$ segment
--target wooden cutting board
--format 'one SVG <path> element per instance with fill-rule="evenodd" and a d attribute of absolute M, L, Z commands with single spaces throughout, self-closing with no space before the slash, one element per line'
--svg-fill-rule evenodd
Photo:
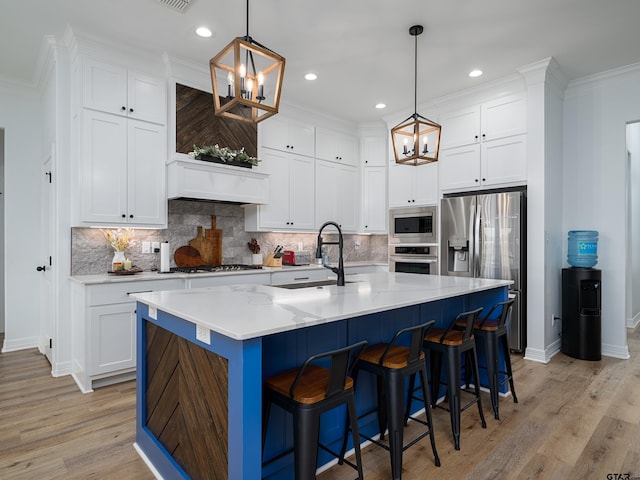
<path fill-rule="evenodd" d="M 196 238 L 189 241 L 190 246 L 198 250 L 202 259 L 204 265 L 218 265 L 222 264 L 222 230 L 216 228 L 216 216 L 211 216 L 211 229 L 204 229 L 204 233 L 202 227 L 198 227 Z"/>
<path fill-rule="evenodd" d="M 177 249 L 174 253 L 174 261 L 178 267 L 194 267 L 204 265 L 203 260 L 198 250 L 191 246 L 182 246 Z"/>

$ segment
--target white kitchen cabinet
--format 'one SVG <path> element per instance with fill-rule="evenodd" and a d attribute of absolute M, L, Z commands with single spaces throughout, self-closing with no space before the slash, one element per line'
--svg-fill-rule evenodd
<path fill-rule="evenodd" d="M 319 159 L 355 166 L 358 164 L 358 141 L 357 137 L 333 130 L 317 127 L 316 130 L 316 145 L 315 156 Z"/>
<path fill-rule="evenodd" d="M 509 95 L 484 103 L 444 112 L 438 117 L 442 128 L 440 148 L 442 150 L 494 140 L 510 136 L 526 133 L 526 106 L 524 97 L 520 95 Z"/>
<path fill-rule="evenodd" d="M 261 158 L 261 167 L 265 173 L 269 173 L 269 203 L 262 205 L 249 205 L 245 207 L 245 230 L 250 231 L 265 231 L 278 230 L 309 231 L 314 229 L 314 159 L 268 149 L 262 149 Z"/>
<path fill-rule="evenodd" d="M 254 273 L 239 272 L 236 274 L 229 275 L 223 274 L 212 274 L 210 275 L 204 274 L 193 275 L 186 279 L 186 288 L 197 288 L 236 284 L 266 285 L 270 283 L 271 276 L 269 271 L 258 270 Z"/>
<path fill-rule="evenodd" d="M 283 151 L 299 155 L 313 157 L 315 150 L 315 126 L 279 114 L 265 120 L 258 125 L 258 130 L 260 137 L 260 146 Z"/>
<path fill-rule="evenodd" d="M 416 166 L 396 164 L 390 164 L 389 169 L 389 208 L 412 206 L 439 204 L 438 176 L 439 162 Z"/>
<path fill-rule="evenodd" d="M 121 66 L 104 63 L 88 58 L 83 60 L 82 67 L 82 103 L 83 107 L 154 123 L 165 125 L 167 121 L 167 106 L 166 81 L 162 78 L 150 76 L 141 73 L 130 71 Z"/>
<path fill-rule="evenodd" d="M 291 267 L 291 269 L 271 272 L 271 285 L 286 284 L 296 282 L 298 282 L 325 280 L 329 278 L 335 278 L 335 274 L 323 267 L 311 268 Z M 333 260 L 336 265 L 338 260 Z M 326 233 L 331 233 L 328 229 Z"/>
<path fill-rule="evenodd" d="M 72 308 L 71 312 L 72 326 L 72 376 L 83 392 L 91 392 L 93 388 L 135 378 L 136 358 L 136 327 L 135 302 L 128 293 L 158 290 L 166 290 L 181 289 L 185 287 L 185 281 L 181 278 L 142 281 L 120 282 L 87 285 L 72 282 L 71 287 Z"/>
<path fill-rule="evenodd" d="M 362 177 L 363 193 L 362 198 L 361 231 L 367 233 L 387 233 L 387 179 L 385 166 L 378 166 L 368 167 L 362 168 Z"/>
<path fill-rule="evenodd" d="M 388 156 L 388 149 L 386 139 L 384 136 L 364 136 L 362 139 L 362 160 L 361 165 L 364 167 L 382 167 L 386 165 Z"/>
<path fill-rule="evenodd" d="M 335 221 L 340 226 L 343 233 L 355 232 L 357 228 L 357 213 L 360 205 L 358 183 L 358 169 L 348 165 L 343 165 L 323 160 L 315 160 L 315 226 L 317 230 L 327 221 Z"/>
<path fill-rule="evenodd" d="M 166 211 L 167 207 L 165 173 L 166 151 L 166 126 L 135 120 L 88 109 L 82 109 L 82 147 L 79 162 L 79 218 L 75 225 L 101 225 L 112 224 L 130 226 L 162 226 L 166 224 Z"/>
<path fill-rule="evenodd" d="M 520 184 L 526 182 L 526 134 L 522 134 L 446 150 L 440 152 L 439 167 L 441 190 L 446 191 L 454 191 Z"/>
<path fill-rule="evenodd" d="M 440 118 L 443 133 L 439 158 L 439 183 L 442 191 L 455 191 L 521 184 L 526 181 L 526 114 L 524 97 L 520 95 L 509 95 L 478 105 L 444 113 Z"/>

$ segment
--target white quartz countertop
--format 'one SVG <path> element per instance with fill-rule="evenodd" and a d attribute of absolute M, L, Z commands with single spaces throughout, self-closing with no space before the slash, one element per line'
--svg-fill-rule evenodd
<path fill-rule="evenodd" d="M 86 285 L 140 281 L 159 280 L 182 278 L 197 278 L 211 276 L 236 276 L 262 274 L 281 271 L 285 272 L 289 271 L 322 270 L 322 265 L 313 265 L 295 266 L 284 266 L 276 268 L 264 267 L 260 269 L 244 270 L 240 271 L 218 272 L 182 273 L 178 272 L 168 273 L 160 273 L 156 271 L 145 271 L 130 275 L 99 274 L 81 275 L 73 275 L 68 278 L 75 283 Z M 364 266 L 387 266 L 387 264 L 368 262 L 345 262 L 345 268 Z M 328 276 L 336 276 L 327 270 Z"/>
<path fill-rule="evenodd" d="M 154 308 L 176 316 L 236 340 L 243 340 L 369 314 L 428 302 L 510 285 L 512 281 L 398 273 L 352 274 L 343 288 L 335 285 L 290 290 L 266 285 L 234 285 L 182 290 L 161 291 L 132 294 L 135 299 Z"/>

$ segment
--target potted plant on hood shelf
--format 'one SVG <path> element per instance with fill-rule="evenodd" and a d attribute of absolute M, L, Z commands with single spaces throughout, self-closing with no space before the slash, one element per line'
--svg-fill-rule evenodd
<path fill-rule="evenodd" d="M 250 168 L 255 165 L 257 166 L 260 160 L 247 154 L 243 147 L 239 150 L 234 150 L 228 147 L 220 147 L 217 145 L 200 147 L 194 145 L 192 153 L 196 159 L 210 162 Z"/>

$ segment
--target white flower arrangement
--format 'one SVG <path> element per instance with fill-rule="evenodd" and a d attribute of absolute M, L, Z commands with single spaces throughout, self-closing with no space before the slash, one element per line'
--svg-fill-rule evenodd
<path fill-rule="evenodd" d="M 119 228 L 116 230 L 101 230 L 107 241 L 116 252 L 123 252 L 127 247 L 133 243 L 133 236 L 134 230 L 130 228 L 123 229 Z"/>

